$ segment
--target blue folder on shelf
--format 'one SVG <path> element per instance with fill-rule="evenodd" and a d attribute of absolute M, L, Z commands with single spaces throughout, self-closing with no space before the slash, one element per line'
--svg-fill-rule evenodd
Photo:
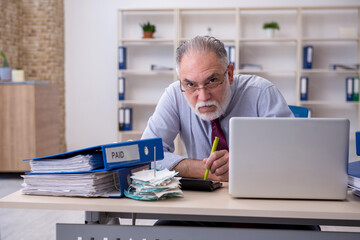
<path fill-rule="evenodd" d="M 163 147 L 161 138 L 153 138 L 151 139 L 146 139 L 108 144 L 100 145 L 96 146 L 49 156 L 31 159 L 26 159 L 23 161 L 30 161 L 30 165 L 32 164 L 41 163 L 38 170 L 29 172 L 27 174 L 72 173 L 81 173 L 106 171 L 143 164 L 152 162 L 156 155 L 156 160 L 161 160 L 164 158 Z M 47 171 L 42 171 L 41 169 L 47 162 L 49 167 Z M 82 170 L 81 167 L 84 162 L 86 163 L 90 163 L 90 167 L 86 166 Z M 77 164 L 80 168 L 73 170 L 71 167 L 76 167 Z M 66 171 L 62 170 L 67 168 L 67 166 L 70 166 Z M 67 160 L 70 164 L 64 164 Z"/>
<path fill-rule="evenodd" d="M 304 46 L 303 53 L 303 69 L 312 69 L 313 59 L 313 46 Z"/>

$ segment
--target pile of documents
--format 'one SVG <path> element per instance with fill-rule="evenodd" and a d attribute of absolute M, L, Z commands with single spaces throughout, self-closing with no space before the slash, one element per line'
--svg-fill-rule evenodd
<path fill-rule="evenodd" d="M 157 200 L 172 197 L 182 197 L 183 193 L 180 188 L 180 177 L 175 177 L 178 173 L 175 171 L 170 171 L 167 169 L 162 170 L 146 170 L 140 171 L 135 173 L 131 176 L 132 182 L 128 189 L 124 192 L 126 196 L 133 199 L 142 200 Z"/>
<path fill-rule="evenodd" d="M 348 168 L 348 185 L 352 190 L 353 194 L 360 197 L 360 161 L 357 161 L 349 163 Z"/>
<path fill-rule="evenodd" d="M 22 175 L 24 181 L 22 185 L 22 192 L 25 194 L 40 195 L 63 196 L 80 196 L 93 197 L 106 196 L 109 192 L 118 191 L 119 187 L 119 179 L 117 171 L 112 172 L 98 172 L 75 174 L 49 174 L 27 175 Z"/>
<path fill-rule="evenodd" d="M 68 152 L 47 156 L 23 160 L 30 163 L 31 171 L 26 173 L 22 176 L 24 180 L 22 194 L 42 195 L 65 196 L 98 197 L 120 197 L 124 196 L 124 190 L 128 189 L 130 182 L 130 176 L 136 172 L 149 169 L 151 162 L 163 159 L 164 157 L 162 142 L 162 138 L 154 138 L 134 141 L 120 142 L 100 145 Z"/>
<path fill-rule="evenodd" d="M 62 173 L 72 172 L 76 172 L 89 171 L 100 168 L 103 168 L 104 166 L 102 158 L 102 153 L 98 153 L 96 154 L 84 154 L 74 156 L 69 158 L 59 159 L 55 159 L 48 158 L 50 159 L 36 160 L 30 160 L 31 172 L 34 173 L 57 173 L 64 172 Z"/>

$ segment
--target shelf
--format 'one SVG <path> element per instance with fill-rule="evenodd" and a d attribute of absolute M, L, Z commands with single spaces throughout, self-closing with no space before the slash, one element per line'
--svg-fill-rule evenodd
<path fill-rule="evenodd" d="M 337 70 L 325 69 L 302 69 L 301 72 L 304 73 L 355 73 L 359 71 L 360 71 L 360 70 L 351 70 L 341 69 Z"/>
<path fill-rule="evenodd" d="M 331 41 L 329 42 L 336 41 L 359 41 L 360 39 L 360 38 L 355 38 L 357 37 L 351 38 L 339 38 L 341 37 L 337 38 L 309 38 L 308 37 L 300 39 L 303 41 Z"/>
<path fill-rule="evenodd" d="M 143 106 L 155 106 L 157 105 L 157 101 L 153 101 L 137 100 L 118 100 L 119 104 L 122 105 Z"/>
<path fill-rule="evenodd" d="M 120 39 L 119 41 L 119 45 L 123 44 L 128 45 L 135 44 L 133 45 L 142 44 L 152 44 L 156 43 L 163 44 L 170 44 L 170 45 L 174 44 L 174 39 L 156 38 L 152 38 L 154 39 Z"/>
<path fill-rule="evenodd" d="M 225 45 L 230 42 L 234 44 L 235 44 L 236 40 L 235 39 L 225 38 L 221 39 L 223 38 L 216 38 L 221 41 L 225 44 Z M 190 40 L 190 38 L 180 38 L 180 40 L 179 38 L 180 42 L 184 42 L 188 40 Z"/>
<path fill-rule="evenodd" d="M 261 73 L 278 74 L 296 74 L 296 71 L 294 70 L 274 70 L 270 69 L 260 70 L 252 70 L 240 69 L 242 70 L 238 70 L 237 73 Z"/>
<path fill-rule="evenodd" d="M 163 74 L 164 75 L 173 75 L 175 72 L 175 70 L 141 70 L 131 69 L 127 69 L 125 70 L 118 70 L 120 74 L 138 75 L 143 76 L 159 75 Z"/>
<path fill-rule="evenodd" d="M 119 131 L 121 134 L 126 135 L 142 135 L 143 131 L 139 130 L 132 130 L 130 131 Z"/>
<path fill-rule="evenodd" d="M 240 38 L 239 41 L 242 42 L 297 42 L 297 39 L 295 38 Z"/>
<path fill-rule="evenodd" d="M 353 105 L 354 106 L 359 106 L 359 102 L 355 102 L 337 101 L 315 101 L 309 100 L 311 101 L 300 101 L 300 104 L 303 105 L 335 105 L 339 106 L 340 105 L 349 106 Z"/>
<path fill-rule="evenodd" d="M 234 70 L 234 74 L 252 74 L 264 77 L 275 84 L 283 95 L 288 104 L 308 106 L 313 109 L 313 116 L 328 117 L 348 116 L 351 123 L 351 129 L 360 129 L 360 102 L 345 102 L 345 78 L 360 75 L 360 70 L 337 69 L 333 70 L 328 67 L 332 64 L 358 63 L 360 58 L 360 37 L 359 33 L 360 19 L 360 6 L 345 6 L 321 7 L 265 7 L 206 8 L 143 9 L 121 10 L 118 19 L 118 43 L 127 47 L 127 70 L 118 70 L 118 75 L 127 77 L 127 98 L 132 100 L 118 101 L 118 107 L 129 105 L 134 109 L 134 128 L 140 129 L 144 128 L 166 85 L 177 80 L 175 65 L 176 50 L 179 44 L 197 35 L 211 35 L 223 42 L 225 46 L 234 46 L 236 55 Z M 155 39 L 141 39 L 142 33 L 138 23 L 148 21 L 158 24 Z M 309 69 L 302 69 L 303 63 L 303 49 L 305 45 L 314 45 L 313 66 L 317 68 Z M 309 99 L 319 99 L 321 100 L 300 101 L 300 76 L 307 76 L 309 80 Z M 262 28 L 263 23 L 269 21 L 278 21 L 281 31 L 276 31 L 275 38 L 267 38 L 266 33 Z M 155 71 L 150 70 L 151 64 L 171 67 L 175 70 Z M 244 64 L 262 65 L 262 69 L 240 69 Z M 118 136 L 126 135 L 129 139 L 133 137 L 129 135 L 140 131 L 118 132 Z M 152 100 L 147 101 L 143 98 Z"/>

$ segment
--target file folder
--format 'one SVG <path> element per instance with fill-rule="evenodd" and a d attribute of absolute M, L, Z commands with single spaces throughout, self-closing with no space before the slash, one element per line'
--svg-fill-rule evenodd
<path fill-rule="evenodd" d="M 359 77 L 354 77 L 353 80 L 353 101 L 359 101 Z"/>
<path fill-rule="evenodd" d="M 303 68 L 306 69 L 312 69 L 313 57 L 313 46 L 304 46 L 303 57 Z"/>
<path fill-rule="evenodd" d="M 347 77 L 346 80 L 346 101 L 352 101 L 353 99 L 353 77 Z"/>
<path fill-rule="evenodd" d="M 120 46 L 119 45 L 118 52 L 118 56 L 119 70 L 127 69 L 126 68 L 126 47 Z"/>
<path fill-rule="evenodd" d="M 119 77 L 118 80 L 118 100 L 124 100 L 125 98 L 125 78 L 123 77 Z"/>
<path fill-rule="evenodd" d="M 236 56 L 235 47 L 236 46 L 225 46 L 225 49 L 227 53 L 229 61 L 229 64 L 231 64 L 235 67 Z"/>
<path fill-rule="evenodd" d="M 132 108 L 127 107 L 125 108 L 124 109 L 124 131 L 128 131 L 132 130 Z"/>
<path fill-rule="evenodd" d="M 80 155 L 100 155 L 100 157 L 96 159 L 101 163 L 100 167 L 90 170 L 67 172 L 62 171 L 61 168 L 51 173 L 81 173 L 92 172 L 107 171 L 125 167 L 128 167 L 151 162 L 154 160 L 154 147 L 156 150 L 156 160 L 162 160 L 164 157 L 162 139 L 160 138 L 152 138 L 150 139 L 146 139 L 100 145 L 96 146 L 49 156 L 23 160 L 26 161 L 35 161 L 50 160 L 58 162 L 61 161 L 65 161 L 69 158 Z M 39 172 L 36 173 L 28 172 L 24 174 L 39 174 Z"/>
<path fill-rule="evenodd" d="M 118 112 L 119 124 L 119 131 L 123 131 L 124 129 L 125 117 L 124 108 L 119 108 Z"/>
<path fill-rule="evenodd" d="M 308 99 L 308 77 L 301 77 L 300 82 L 300 100 L 303 101 L 307 101 Z"/>

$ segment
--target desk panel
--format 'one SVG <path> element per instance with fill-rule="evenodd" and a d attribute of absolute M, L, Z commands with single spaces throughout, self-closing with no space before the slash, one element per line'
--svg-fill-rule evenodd
<path fill-rule="evenodd" d="M 342 201 L 306 200 L 275 200 L 253 199 L 233 199 L 228 193 L 227 183 L 225 186 L 217 191 L 211 192 L 184 191 L 184 197 L 168 199 L 157 201 L 139 201 L 126 198 L 92 198 L 43 196 L 23 195 L 18 191 L 5 197 L 0 200 L 0 207 L 5 208 L 53 209 L 54 210 L 72 210 L 96 212 L 131 214 L 136 214 L 138 218 L 168 218 L 202 220 L 216 221 L 225 220 L 242 222 L 246 221 L 255 222 L 261 222 L 296 223 L 299 221 L 313 224 L 332 225 L 360 226 L 360 199 L 349 192 L 346 200 Z"/>

